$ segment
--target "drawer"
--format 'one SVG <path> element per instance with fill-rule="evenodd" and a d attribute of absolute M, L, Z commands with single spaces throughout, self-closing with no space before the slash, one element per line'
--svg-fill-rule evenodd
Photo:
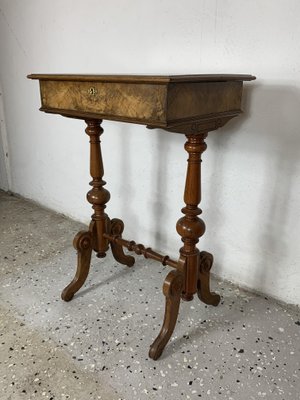
<path fill-rule="evenodd" d="M 158 125 L 164 125 L 166 118 L 166 86 L 159 84 L 138 84 L 106 82 L 81 82 L 49 80 L 41 80 L 40 85 L 42 105 L 43 110 L 53 112 L 58 111 L 62 114 L 79 115 L 80 116 L 96 115 L 100 118 L 132 121 L 138 123 L 152 123 Z"/>

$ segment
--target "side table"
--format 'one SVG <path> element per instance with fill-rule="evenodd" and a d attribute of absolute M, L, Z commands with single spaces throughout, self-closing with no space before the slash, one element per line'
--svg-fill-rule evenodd
<path fill-rule="evenodd" d="M 205 139 L 209 131 L 216 130 L 241 113 L 241 106 L 243 82 L 255 79 L 252 75 L 187 75 L 165 76 L 107 75 L 60 75 L 34 74 L 27 77 L 39 80 L 42 107 L 41 111 L 85 120 L 87 126 L 85 130 L 90 139 L 90 169 L 92 189 L 87 193 L 87 199 L 94 211 L 88 231 L 79 231 L 74 240 L 74 246 L 77 251 L 77 268 L 74 280 L 62 291 L 62 299 L 69 302 L 87 279 L 93 250 L 99 258 L 105 256 L 110 247 L 114 257 L 119 263 L 132 267 L 135 261 L 133 257 L 124 253 L 123 248 L 145 257 L 153 259 L 172 268 L 164 281 L 163 288 L 165 299 L 165 314 L 161 331 L 150 347 L 149 357 L 155 360 L 160 357 L 175 328 L 181 299 L 191 301 L 195 293 L 206 304 L 217 306 L 220 301 L 220 296 L 210 291 L 210 272 L 213 262 L 213 256 L 207 252 L 198 250 L 197 243 L 205 231 L 205 224 L 199 216 L 202 211 L 198 206 L 201 200 L 201 155 L 206 149 Z M 141 244 L 126 240 L 122 237 L 124 226 L 123 221 L 117 218 L 110 219 L 105 210 L 111 194 L 103 187 L 106 183 L 103 179 L 104 174 L 100 143 L 100 136 L 103 132 L 101 125 L 103 119 L 146 125 L 150 129 L 158 128 L 185 135 L 187 139 L 184 147 L 188 154 L 188 162 L 184 195 L 183 215 L 177 222 L 176 229 L 182 239 L 183 245 L 180 249 L 178 259 L 173 259 Z"/>

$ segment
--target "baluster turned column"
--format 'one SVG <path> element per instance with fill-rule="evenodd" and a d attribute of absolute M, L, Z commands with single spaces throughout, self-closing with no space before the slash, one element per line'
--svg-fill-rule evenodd
<path fill-rule="evenodd" d="M 205 133 L 196 135 L 186 135 L 188 140 L 185 144 L 185 149 L 189 154 L 187 171 L 184 198 L 186 205 L 182 210 L 184 216 L 178 220 L 176 227 L 178 233 L 182 238 L 184 244 L 180 251 L 181 256 L 186 258 L 184 290 L 182 297 L 184 300 L 189 301 L 193 299 L 193 295 L 197 292 L 197 283 L 199 267 L 199 251 L 196 246 L 200 237 L 205 233 L 205 225 L 202 219 L 198 217 L 202 212 L 198 205 L 201 200 L 201 154 L 206 150 L 207 146 L 204 140 L 208 135 Z"/>
<path fill-rule="evenodd" d="M 94 213 L 92 216 L 93 231 L 97 234 L 93 234 L 93 247 L 97 254 L 98 257 L 105 257 L 107 251 L 109 247 L 109 241 L 103 237 L 103 234 L 108 232 L 108 228 L 109 220 L 108 216 L 104 211 L 106 207 L 106 203 L 110 200 L 110 192 L 103 187 L 106 183 L 103 179 L 104 171 L 100 143 L 100 136 L 103 132 L 103 128 L 101 126 L 101 120 L 86 120 L 87 127 L 85 131 L 90 136 L 90 174 L 93 178 L 90 184 L 92 188 L 87 194 L 87 199 L 92 206 Z"/>
<path fill-rule="evenodd" d="M 106 183 L 103 179 L 104 172 L 100 144 L 100 135 L 104 132 L 100 125 L 103 120 L 86 120 L 87 127 L 86 132 L 90 138 L 90 173 L 92 177 L 90 184 L 92 188 L 87 194 L 87 199 L 92 205 L 94 212 L 88 231 L 80 231 L 74 238 L 73 244 L 77 252 L 77 269 L 74 277 L 70 284 L 62 290 L 62 299 L 66 301 L 70 301 L 74 295 L 82 286 L 86 280 L 89 272 L 91 259 L 92 250 L 96 251 L 98 257 L 105 257 L 107 251 L 109 247 L 109 241 L 102 235 L 109 232 L 109 218 L 105 212 L 106 204 L 110 198 L 110 193 L 103 187 Z"/>

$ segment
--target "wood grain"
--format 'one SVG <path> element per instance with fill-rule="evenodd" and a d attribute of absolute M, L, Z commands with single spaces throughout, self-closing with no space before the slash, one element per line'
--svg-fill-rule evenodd
<path fill-rule="evenodd" d="M 168 95 L 167 118 L 168 124 L 183 119 L 199 117 L 231 111 L 240 110 L 241 103 L 243 82 L 236 81 L 234 82 L 213 82 L 170 84 L 168 88 Z"/>
<path fill-rule="evenodd" d="M 206 132 L 219 128 L 241 112 L 241 103 L 243 82 L 255 79 L 252 75 L 180 75 L 176 76 L 116 75 L 79 75 L 33 74 L 28 77 L 34 79 L 39 79 L 42 105 L 41 110 L 46 112 L 53 113 L 75 118 L 88 119 L 106 119 L 147 125 L 150 128 L 162 128 L 168 131 L 187 134 L 193 131 L 194 134 Z"/>
<path fill-rule="evenodd" d="M 165 116 L 166 90 L 165 86 L 153 84 L 155 85 L 120 83 L 84 82 L 60 81 L 48 81 L 40 81 L 42 104 L 43 109 L 51 109 L 90 113 L 101 115 L 109 115 L 121 118 L 124 117 L 142 121 L 165 121 Z"/>

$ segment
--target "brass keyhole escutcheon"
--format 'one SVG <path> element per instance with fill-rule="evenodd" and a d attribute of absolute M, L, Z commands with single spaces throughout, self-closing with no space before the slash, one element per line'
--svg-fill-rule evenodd
<path fill-rule="evenodd" d="M 94 87 L 90 87 L 88 90 L 88 94 L 92 96 L 95 96 L 97 93 L 97 89 Z"/>

